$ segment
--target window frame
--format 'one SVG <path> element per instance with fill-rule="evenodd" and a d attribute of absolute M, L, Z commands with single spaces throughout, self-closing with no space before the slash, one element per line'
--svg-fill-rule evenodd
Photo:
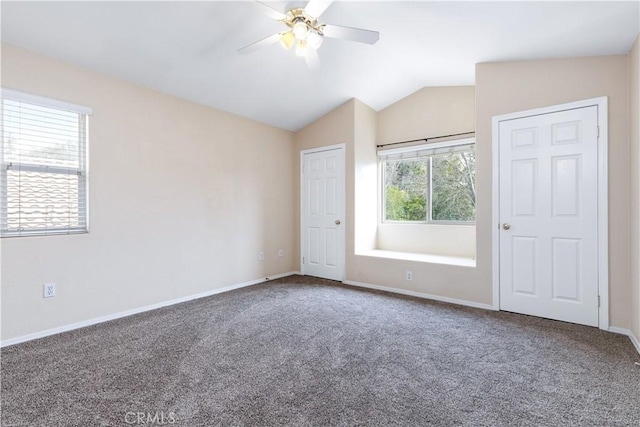
<path fill-rule="evenodd" d="M 476 226 L 477 217 L 471 221 L 458 221 L 432 220 L 433 179 L 432 172 L 433 167 L 432 162 L 433 157 L 439 154 L 445 154 L 448 149 L 464 146 L 473 146 L 474 152 L 476 145 L 476 137 L 469 138 L 459 139 L 436 143 L 428 143 L 393 149 L 383 149 L 378 151 L 378 163 L 380 191 L 380 198 L 381 202 L 379 207 L 380 219 L 380 223 L 384 224 L 431 225 L 445 225 L 468 226 Z M 386 219 L 386 182 L 385 165 L 387 161 L 407 160 L 426 156 L 429 160 L 427 164 L 427 184 L 426 217 L 426 221 L 412 221 L 390 220 Z M 384 156 L 401 154 L 407 156 L 397 159 L 385 159 Z M 433 153 L 418 155 L 421 151 L 430 151 Z"/>
<path fill-rule="evenodd" d="M 54 165 L 26 163 L 19 163 L 12 161 L 5 161 L 4 154 L 5 143 L 4 138 L 4 112 L 0 118 L 0 126 L 2 138 L 0 142 L 0 173 L 4 176 L 0 180 L 0 203 L 8 192 L 6 174 L 12 169 L 28 172 L 65 175 L 78 175 L 78 194 L 84 194 L 84 198 L 78 197 L 78 218 L 83 225 L 79 227 L 70 227 L 54 229 L 20 230 L 5 229 L 0 226 L 0 238 L 81 234 L 89 234 L 89 118 L 92 114 L 91 108 L 67 102 L 6 88 L 1 88 L 0 99 L 4 110 L 4 99 L 78 114 L 78 132 L 79 136 L 78 153 L 78 168 L 71 168 Z M 6 209 L 3 205 L 0 211 L 0 224 L 8 224 Z"/>

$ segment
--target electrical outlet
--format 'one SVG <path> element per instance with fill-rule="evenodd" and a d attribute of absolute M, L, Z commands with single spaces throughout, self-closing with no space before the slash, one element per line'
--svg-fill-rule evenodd
<path fill-rule="evenodd" d="M 412 271 L 406 271 L 406 279 L 407 281 L 411 281 L 413 280 L 413 276 Z"/>
<path fill-rule="evenodd" d="M 259 253 L 259 259 L 260 261 L 264 261 L 264 253 L 265 252 L 261 251 Z"/>
<path fill-rule="evenodd" d="M 51 282 L 49 283 L 45 283 L 43 286 L 43 297 L 45 298 L 54 297 L 56 294 L 56 287 L 55 283 Z"/>
<path fill-rule="evenodd" d="M 284 252 L 283 249 L 279 249 L 278 252 L 278 257 L 282 257 L 284 256 Z"/>

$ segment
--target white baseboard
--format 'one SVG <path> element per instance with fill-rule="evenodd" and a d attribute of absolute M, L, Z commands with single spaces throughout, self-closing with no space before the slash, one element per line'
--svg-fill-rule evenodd
<path fill-rule="evenodd" d="M 218 294 L 250 286 L 281 278 L 300 273 L 293 271 L 262 278 L 215 289 L 201 293 L 187 296 L 116 313 L 95 318 L 46 330 L 25 335 L 1 341 L 0 347 L 5 347 L 73 330 L 117 319 L 152 310 Z"/>
<path fill-rule="evenodd" d="M 396 288 L 351 281 L 343 281 L 344 284 L 360 287 L 405 295 L 410 296 L 438 301 L 488 310 L 496 311 L 497 309 L 490 304 L 486 304 L 452 298 L 439 296 L 430 294 Z"/>
<path fill-rule="evenodd" d="M 611 332 L 628 336 L 631 341 L 638 352 L 639 354 L 640 352 L 640 339 L 633 334 L 631 330 L 612 326 L 608 328 L 608 331 Z"/>

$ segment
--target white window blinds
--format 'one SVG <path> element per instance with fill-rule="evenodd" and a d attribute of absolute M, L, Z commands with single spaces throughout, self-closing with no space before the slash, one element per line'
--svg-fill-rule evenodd
<path fill-rule="evenodd" d="M 406 159 L 418 157 L 431 156 L 439 154 L 467 151 L 474 148 L 475 144 L 475 138 L 466 138 L 457 140 L 433 143 L 422 144 L 399 148 L 379 149 L 378 154 L 381 161 Z"/>
<path fill-rule="evenodd" d="M 79 233 L 87 231 L 87 117 L 92 111 L 88 108 L 14 91 L 2 89 L 2 131 L 0 209 L 0 233 L 1 237 Z"/>

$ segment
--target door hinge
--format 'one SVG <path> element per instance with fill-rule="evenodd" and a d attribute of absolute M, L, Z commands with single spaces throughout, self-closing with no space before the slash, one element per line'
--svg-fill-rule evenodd
<path fill-rule="evenodd" d="M 305 264 L 305 258 L 303 255 L 302 260 L 302 264 Z"/>
<path fill-rule="evenodd" d="M 600 136 L 600 128 L 601 127 L 597 126 L 597 136 L 598 140 Z"/>
<path fill-rule="evenodd" d="M 601 306 L 601 298 L 599 294 L 598 296 L 598 308 L 602 307 Z"/>

